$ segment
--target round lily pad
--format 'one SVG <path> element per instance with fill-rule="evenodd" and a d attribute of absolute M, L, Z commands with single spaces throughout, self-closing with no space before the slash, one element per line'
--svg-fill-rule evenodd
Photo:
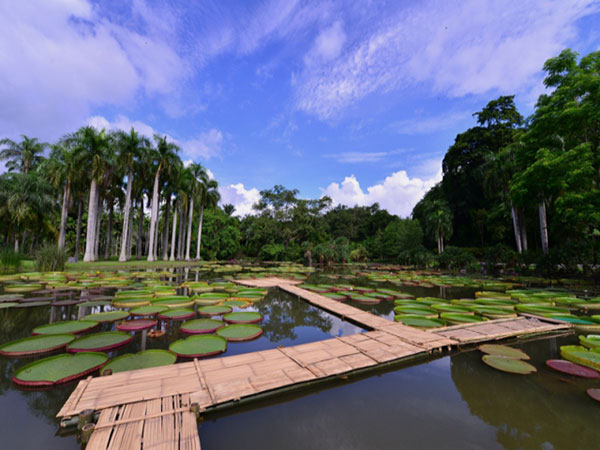
<path fill-rule="evenodd" d="M 113 311 L 110 311 L 91 314 L 85 316 L 83 320 L 93 320 L 99 322 L 113 322 L 119 320 L 126 319 L 130 314 L 126 311 L 117 310 Z"/>
<path fill-rule="evenodd" d="M 478 347 L 479 350 L 487 354 L 509 358 L 527 360 L 531 358 L 525 353 L 522 350 L 504 345 L 492 344 L 484 344 Z"/>
<path fill-rule="evenodd" d="M 229 313 L 232 311 L 232 308 L 227 306 L 214 305 L 212 306 L 205 306 L 198 308 L 198 314 L 204 316 L 210 316 L 221 315 Z"/>
<path fill-rule="evenodd" d="M 180 309 L 175 309 L 166 311 L 158 314 L 158 318 L 162 320 L 186 320 L 195 317 L 196 313 L 192 309 L 186 308 L 182 308 Z"/>
<path fill-rule="evenodd" d="M 107 300 L 89 300 L 83 302 L 78 305 L 79 308 L 86 307 L 93 307 L 106 306 L 111 304 L 111 301 Z"/>
<path fill-rule="evenodd" d="M 588 388 L 586 392 L 591 398 L 599 402 L 600 402 L 600 388 Z"/>
<path fill-rule="evenodd" d="M 196 297 L 194 301 L 196 305 L 202 306 L 206 306 L 215 305 L 221 302 L 223 300 L 219 298 L 200 298 Z"/>
<path fill-rule="evenodd" d="M 147 305 L 149 306 L 143 306 L 131 309 L 129 312 L 131 316 L 143 316 L 141 317 L 153 316 L 168 310 L 170 308 L 163 306 Z"/>
<path fill-rule="evenodd" d="M 41 289 L 43 285 L 39 284 L 19 283 L 21 284 L 9 284 L 4 286 L 4 291 L 8 293 L 21 293 L 30 292 Z"/>
<path fill-rule="evenodd" d="M 101 373 L 110 370 L 114 373 L 168 365 L 174 364 L 176 360 L 177 356 L 170 351 L 159 349 L 152 349 L 133 354 L 125 354 L 117 357 L 111 360 L 102 368 Z"/>
<path fill-rule="evenodd" d="M 600 371 L 600 352 L 591 351 L 581 346 L 568 345 L 566 346 L 561 346 L 560 349 L 561 356 L 566 359 L 575 363 L 589 367 L 595 370 Z"/>
<path fill-rule="evenodd" d="M 233 341 L 235 342 L 252 340 L 258 337 L 262 334 L 263 330 L 259 325 L 251 324 L 235 324 L 231 325 L 228 325 L 216 331 L 217 335 L 227 339 L 227 341 Z"/>
<path fill-rule="evenodd" d="M 440 318 L 444 320 L 449 324 L 454 325 L 456 324 L 471 323 L 487 321 L 488 319 L 483 317 L 472 314 L 458 313 L 441 313 Z"/>
<path fill-rule="evenodd" d="M 206 319 L 198 319 L 184 322 L 181 326 L 180 330 L 185 333 L 190 334 L 207 334 L 212 333 L 221 328 L 225 326 L 225 323 L 219 320 L 204 318 Z"/>
<path fill-rule="evenodd" d="M 580 334 L 579 339 L 580 343 L 584 346 L 591 349 L 594 348 L 600 348 L 600 335 L 595 335 L 581 336 Z"/>
<path fill-rule="evenodd" d="M 394 308 L 394 312 L 400 314 L 409 314 L 418 315 L 426 317 L 434 318 L 438 316 L 438 314 L 435 310 L 428 308 L 424 306 L 415 307 L 407 306 L 397 306 Z"/>
<path fill-rule="evenodd" d="M 104 353 L 92 352 L 82 352 L 74 354 L 61 354 L 38 360 L 26 365 L 17 371 L 13 377 L 13 382 L 23 386 L 38 387 L 49 386 L 74 380 L 93 372 L 101 367 L 108 360 L 108 356 Z"/>
<path fill-rule="evenodd" d="M 208 335 L 195 335 L 175 341 L 169 346 L 169 350 L 173 352 L 178 356 L 191 358 L 200 357 L 206 357 L 216 355 L 225 352 L 227 347 L 227 341 L 222 337 L 206 334 Z"/>
<path fill-rule="evenodd" d="M 469 307 L 457 305 L 441 303 L 442 304 L 435 304 L 431 305 L 431 308 L 439 312 L 444 313 L 452 313 L 471 314 L 475 314 Z"/>
<path fill-rule="evenodd" d="M 194 304 L 194 299 L 184 296 L 174 296 L 170 297 L 163 297 L 153 301 L 151 304 L 154 306 L 162 306 L 170 308 L 183 308 L 191 306 Z"/>
<path fill-rule="evenodd" d="M 590 368 L 576 364 L 570 361 L 559 359 L 552 359 L 546 361 L 546 365 L 551 368 L 562 373 L 590 379 L 595 379 L 600 378 L 600 373 Z"/>
<path fill-rule="evenodd" d="M 333 300 L 340 301 L 344 301 L 348 298 L 346 297 L 348 296 L 340 294 L 336 293 L 325 293 L 324 296 Z"/>
<path fill-rule="evenodd" d="M 50 301 L 32 301 L 30 302 L 22 302 L 15 306 L 17 308 L 24 308 L 33 307 L 46 306 L 50 305 Z"/>
<path fill-rule="evenodd" d="M 153 327 L 159 322 L 154 319 L 142 318 L 144 319 L 137 319 L 125 321 L 117 324 L 116 328 L 121 331 L 125 331 L 129 332 L 134 331 L 140 331 L 148 329 Z"/>
<path fill-rule="evenodd" d="M 414 315 L 406 314 L 399 315 L 395 315 L 394 318 L 395 321 L 401 322 L 405 325 L 418 328 L 434 328 L 443 326 L 446 324 L 441 319 L 429 318 Z"/>
<path fill-rule="evenodd" d="M 223 319 L 225 322 L 234 324 L 237 323 L 256 323 L 261 321 L 263 317 L 260 313 L 256 312 L 248 311 L 242 312 L 234 312 L 224 315 Z"/>
<path fill-rule="evenodd" d="M 506 318 L 515 317 L 518 315 L 514 312 L 506 309 L 500 308 L 493 306 L 489 306 L 475 305 L 470 308 L 477 313 L 482 315 L 485 317 L 493 319 Z"/>
<path fill-rule="evenodd" d="M 130 334 L 118 331 L 109 331 L 90 334 L 79 338 L 67 345 L 67 351 L 73 353 L 87 351 L 105 351 L 120 347 L 127 344 L 132 341 L 132 336 Z"/>
<path fill-rule="evenodd" d="M 251 305 L 252 303 L 253 302 L 242 300 L 227 300 L 220 303 L 219 304 L 223 306 L 228 306 L 234 308 L 234 307 L 241 308 L 245 308 Z"/>
<path fill-rule="evenodd" d="M 491 355 L 487 354 L 482 357 L 483 362 L 491 367 L 501 371 L 516 374 L 522 374 L 524 375 L 536 372 L 537 370 L 535 367 L 528 363 L 519 359 L 509 358 L 503 356 Z"/>
<path fill-rule="evenodd" d="M 20 304 L 17 302 L 3 302 L 1 303 L 0 304 L 0 309 L 4 309 L 17 306 Z"/>
<path fill-rule="evenodd" d="M 75 320 L 73 321 L 66 321 L 53 323 L 39 326 L 33 329 L 32 333 L 33 335 L 46 334 L 63 334 L 67 333 L 78 334 L 90 330 L 98 325 L 98 321 L 84 320 Z"/>
<path fill-rule="evenodd" d="M 62 348 L 76 338 L 73 334 L 57 334 L 53 335 L 38 335 L 16 340 L 2 345 L 0 348 L 0 354 L 2 355 L 15 357 L 24 356 L 28 356 L 51 352 Z"/>
<path fill-rule="evenodd" d="M 130 308 L 149 305 L 151 300 L 148 298 L 130 298 L 126 297 L 124 298 L 116 298 L 112 301 L 112 305 L 116 307 L 125 308 Z"/>
<path fill-rule="evenodd" d="M 153 291 L 149 290 L 143 290 L 139 289 L 141 290 L 125 290 L 117 292 L 115 295 L 116 298 L 132 298 L 130 297 L 139 298 L 150 298 L 154 295 Z"/>
<path fill-rule="evenodd" d="M 365 304 L 376 304 L 380 303 L 381 299 L 364 295 L 351 295 L 350 300 L 360 303 Z"/>

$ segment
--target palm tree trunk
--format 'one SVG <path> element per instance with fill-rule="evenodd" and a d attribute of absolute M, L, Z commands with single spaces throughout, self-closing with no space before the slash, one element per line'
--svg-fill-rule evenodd
<path fill-rule="evenodd" d="M 178 209 L 177 211 L 178 204 L 176 203 L 174 204 L 173 213 L 173 219 L 172 230 L 171 245 L 169 261 L 174 261 L 175 259 L 175 247 L 176 243 L 177 225 L 177 221 Z"/>
<path fill-rule="evenodd" d="M 194 205 L 194 201 L 193 196 L 190 201 L 188 221 L 187 234 L 186 249 L 185 260 L 188 261 L 191 259 L 190 257 L 191 237 L 192 233 L 193 213 Z"/>
<path fill-rule="evenodd" d="M 133 176 L 133 172 L 131 169 L 128 174 L 128 180 L 127 184 L 125 205 L 124 209 L 123 228 L 121 238 L 121 248 L 120 252 L 119 261 L 128 261 L 128 244 L 130 233 L 130 222 L 131 200 L 132 192 Z"/>
<path fill-rule="evenodd" d="M 528 248 L 527 233 L 526 229 L 525 218 L 523 211 L 520 209 L 518 212 L 520 231 L 521 240 L 522 246 L 522 250 L 527 252 Z"/>
<path fill-rule="evenodd" d="M 96 233 L 94 237 L 94 245 L 93 249 L 94 253 L 94 257 L 93 261 L 98 261 L 98 254 L 101 231 L 101 226 L 103 211 L 103 206 L 104 200 L 100 194 L 98 197 L 98 209 L 96 227 Z"/>
<path fill-rule="evenodd" d="M 86 244 L 84 258 L 84 262 L 94 261 L 94 249 L 97 217 L 97 201 L 98 195 L 97 182 L 94 177 L 91 182 L 90 189 L 88 211 L 88 218 L 86 226 Z"/>
<path fill-rule="evenodd" d="M 111 199 L 109 210 L 107 229 L 106 245 L 104 255 L 105 260 L 109 260 L 112 254 L 111 252 L 112 248 L 111 249 L 112 228 L 114 216 L 114 203 Z"/>
<path fill-rule="evenodd" d="M 152 201 L 152 205 L 149 237 L 148 254 L 147 261 L 155 261 L 156 257 L 154 252 L 155 230 L 157 225 L 158 211 L 158 193 L 159 187 L 160 169 L 160 165 L 157 169 L 154 180 Z"/>
<path fill-rule="evenodd" d="M 520 255 L 522 252 L 522 244 L 521 240 L 520 227 L 517 213 L 516 209 L 512 204 L 511 207 L 511 211 L 513 223 L 513 227 L 514 231 L 517 250 Z"/>
<path fill-rule="evenodd" d="M 160 224 L 160 203 L 161 201 L 160 194 L 159 192 L 158 201 L 158 206 L 159 204 L 156 223 L 154 239 L 154 245 L 153 252 L 154 260 L 157 260 L 158 248 L 158 240 Z"/>
<path fill-rule="evenodd" d="M 547 254 L 549 249 L 547 224 L 546 207 L 544 199 L 539 205 L 539 214 L 540 228 L 542 248 L 544 254 Z"/>
<path fill-rule="evenodd" d="M 169 242 L 168 243 L 169 237 L 169 223 L 170 215 L 171 195 L 169 194 L 166 198 L 166 202 L 164 218 L 164 225 L 162 243 L 163 243 L 162 254 L 162 260 L 167 262 L 168 258 Z"/>
<path fill-rule="evenodd" d="M 68 213 L 68 205 L 70 196 L 70 192 L 71 184 L 70 178 L 68 178 L 66 184 L 64 191 L 62 207 L 61 214 L 61 221 L 58 242 L 58 248 L 60 249 L 64 248 L 65 243 L 66 231 L 66 225 Z"/>
<path fill-rule="evenodd" d="M 126 250 L 126 260 L 132 259 L 131 258 L 132 249 L 133 225 L 133 216 L 132 214 L 133 206 L 130 211 L 130 225 L 128 229 L 127 239 Z"/>
<path fill-rule="evenodd" d="M 83 198 L 78 199 L 78 213 L 77 220 L 76 235 L 75 252 L 74 257 L 77 262 L 79 259 L 80 242 L 81 234 L 82 217 L 83 211 Z"/>
<path fill-rule="evenodd" d="M 141 259 L 142 255 L 143 231 L 143 219 L 144 215 L 143 208 L 144 210 L 143 201 L 143 197 L 140 201 L 138 224 L 137 242 L 136 255 L 137 259 Z"/>
<path fill-rule="evenodd" d="M 15 239 L 14 248 L 14 252 L 17 253 L 19 252 L 19 240 L 18 233 L 15 233 Z"/>
<path fill-rule="evenodd" d="M 203 220 L 204 205 L 202 204 L 200 208 L 200 210 L 199 221 L 198 226 L 197 245 L 196 260 L 200 260 L 201 239 L 202 232 Z"/>
<path fill-rule="evenodd" d="M 184 207 L 180 212 L 181 216 L 180 217 L 179 234 L 178 247 L 177 256 L 177 260 L 183 259 L 184 245 L 185 236 L 186 210 Z"/>

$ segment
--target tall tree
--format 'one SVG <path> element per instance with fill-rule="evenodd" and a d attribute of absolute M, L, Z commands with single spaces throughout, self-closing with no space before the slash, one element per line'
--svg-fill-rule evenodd
<path fill-rule="evenodd" d="M 23 173 L 27 173 L 35 167 L 42 159 L 43 152 L 50 144 L 43 142 L 39 142 L 37 138 L 30 138 L 23 134 L 21 142 L 16 142 L 7 138 L 0 140 L 0 145 L 5 147 L 0 152 L 0 161 L 6 161 L 6 166 L 9 171 L 18 171 Z"/>
<path fill-rule="evenodd" d="M 202 232 L 204 213 L 205 208 L 212 208 L 214 211 L 221 197 L 218 191 L 218 184 L 216 180 L 210 179 L 207 175 L 206 171 L 203 171 L 203 177 L 201 178 L 200 199 L 200 212 L 198 226 L 196 260 L 200 260 L 200 255 Z"/>

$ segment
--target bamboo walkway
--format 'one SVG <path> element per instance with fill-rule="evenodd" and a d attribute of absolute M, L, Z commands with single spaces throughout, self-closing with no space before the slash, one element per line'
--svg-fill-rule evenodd
<path fill-rule="evenodd" d="M 316 382 L 330 379 L 395 361 L 421 357 L 450 347 L 517 336 L 559 331 L 570 327 L 531 317 L 523 317 L 441 328 L 431 331 L 423 331 L 384 319 L 359 309 L 297 287 L 289 280 L 274 278 L 238 281 L 247 286 L 276 287 L 296 295 L 312 304 L 372 331 L 289 347 L 187 362 L 173 365 L 119 373 L 103 377 L 90 377 L 81 381 L 56 416 L 72 417 L 87 409 L 100 411 L 100 418 L 88 444 L 89 449 L 200 449 L 194 412 L 190 412 L 190 405 L 195 403 L 201 413 L 215 407 L 234 404 L 243 399 L 275 394 L 282 389 L 298 388 Z"/>

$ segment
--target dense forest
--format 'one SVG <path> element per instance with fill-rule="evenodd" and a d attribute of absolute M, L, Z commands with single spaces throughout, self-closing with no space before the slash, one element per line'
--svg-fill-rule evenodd
<path fill-rule="evenodd" d="M 544 63 L 546 94 L 540 95 L 533 114 L 526 119 L 517 111 L 513 96 L 499 96 L 474 115 L 477 125 L 457 135 L 443 161 L 443 179 L 415 206 L 411 219 L 394 216 L 377 206 L 332 206 L 331 198 L 301 199 L 297 190 L 278 185 L 261 192 L 261 199 L 254 207 L 254 214 L 239 219 L 232 205 L 221 205 L 217 181 L 209 177 L 207 169 L 198 163 L 185 166 L 178 155 L 179 147 L 164 136 L 155 135 L 152 141 L 133 130 L 110 132 L 85 126 L 50 145 L 24 135 L 20 141 L 0 140 L 0 158 L 9 170 L 0 176 L 0 230 L 5 248 L 33 256 L 40 248 L 51 245 L 76 259 L 91 261 L 114 258 L 124 262 L 130 259 L 168 260 L 256 258 L 263 260 L 302 260 L 313 263 L 380 260 L 423 266 L 439 264 L 444 267 L 478 269 L 481 260 L 493 268 L 500 262 L 527 268 L 533 263 L 541 270 L 582 271 L 598 264 L 600 240 L 600 51 L 581 58 L 569 49 Z"/>

